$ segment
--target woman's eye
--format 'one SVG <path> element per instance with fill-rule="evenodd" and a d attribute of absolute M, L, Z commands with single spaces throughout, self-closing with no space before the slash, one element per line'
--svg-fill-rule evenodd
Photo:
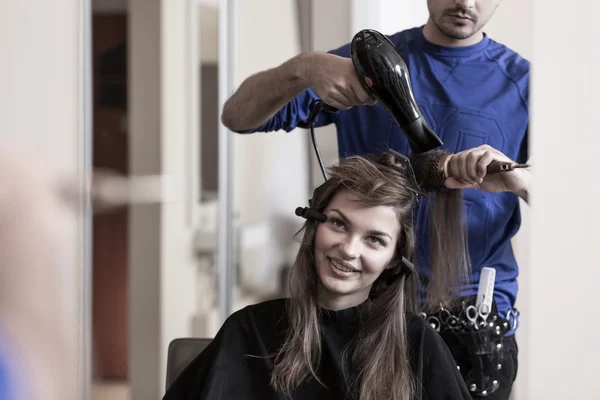
<path fill-rule="evenodd" d="M 344 224 L 344 223 L 338 219 L 332 219 L 331 222 L 333 225 L 334 226 L 338 226 L 336 227 L 340 228 L 345 225 Z"/>
<path fill-rule="evenodd" d="M 333 219 L 330 219 L 330 222 L 334 227 L 339 228 L 343 228 L 344 226 L 344 225 L 343 221 L 340 220 L 335 218 L 331 218 Z"/>
<path fill-rule="evenodd" d="M 370 236 L 368 240 L 373 244 L 383 245 L 385 244 L 383 240 L 378 237 L 374 236 Z"/>

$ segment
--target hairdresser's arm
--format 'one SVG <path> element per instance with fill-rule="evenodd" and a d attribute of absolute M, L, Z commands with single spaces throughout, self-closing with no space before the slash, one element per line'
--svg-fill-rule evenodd
<path fill-rule="evenodd" d="M 278 66 L 255 74 L 246 79 L 232 96 L 226 101 L 221 117 L 222 123 L 230 129 L 237 132 L 247 131 L 262 125 L 274 116 L 281 108 L 308 88 L 312 88 L 316 95 L 328 104 L 341 110 L 345 110 L 360 104 L 374 104 L 374 100 L 369 96 L 360 83 L 356 75 L 351 59 L 333 54 L 320 52 L 312 52 L 298 55 Z"/>
<path fill-rule="evenodd" d="M 521 172 L 523 181 L 524 181 L 524 184 L 522 188 L 515 191 L 513 192 L 527 203 L 529 204 L 529 195 L 531 188 L 531 172 L 528 170 L 523 170 L 519 172 Z"/>
<path fill-rule="evenodd" d="M 470 188 L 477 188 L 489 192 L 510 192 L 514 193 L 528 203 L 531 181 L 531 172 L 525 169 L 516 169 L 512 171 L 490 175 L 486 175 L 486 168 L 493 161 L 515 162 L 501 152 L 487 145 L 483 145 L 478 147 L 470 149 L 451 155 L 447 161 L 444 168 L 451 177 L 446 180 L 446 187 L 453 189 Z"/>

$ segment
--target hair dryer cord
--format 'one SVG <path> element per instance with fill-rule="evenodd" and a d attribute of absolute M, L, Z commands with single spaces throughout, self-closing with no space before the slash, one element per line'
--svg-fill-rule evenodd
<path fill-rule="evenodd" d="M 307 122 L 308 122 L 310 129 L 311 140 L 313 145 L 318 162 L 325 181 L 327 181 L 328 177 L 318 148 L 315 135 L 314 130 L 316 119 L 318 115 L 324 108 L 324 104 L 322 100 L 316 100 L 313 104 L 310 115 Z"/>

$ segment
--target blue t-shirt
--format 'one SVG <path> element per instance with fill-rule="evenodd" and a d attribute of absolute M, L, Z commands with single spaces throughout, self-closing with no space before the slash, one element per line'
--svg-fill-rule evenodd
<path fill-rule="evenodd" d="M 484 35 L 484 39 L 476 44 L 464 47 L 443 47 L 427 42 L 420 26 L 389 36 L 408 66 L 415 98 L 426 121 L 444 142 L 443 148 L 454 153 L 485 144 L 497 149 L 518 163 L 528 160 L 528 122 L 529 62 L 513 51 Z M 468 223 L 469 247 L 472 270 L 471 282 L 465 287 L 464 296 L 477 294 L 480 272 L 483 267 L 496 268 L 495 298 L 501 316 L 515 305 L 518 289 L 517 279 L 519 271 L 510 241 L 520 228 L 521 218 L 518 197 L 512 193 L 487 193 L 481 190 L 465 189 L 464 193 Z M 380 104 L 373 107 L 360 106 L 333 114 L 320 113 L 315 126 L 336 125 L 340 157 L 382 152 L 390 148 L 405 154 L 410 153 L 408 141 L 390 115 Z M 260 127 L 243 133 L 284 130 L 289 131 L 297 127 L 306 128 L 310 105 L 318 96 L 309 88 L 281 109 L 273 118 Z M 429 272 L 427 261 L 429 238 L 426 221 L 427 203 L 422 201 L 419 208 L 417 222 L 417 233 L 420 244 L 417 253 L 417 265 L 421 274 L 427 279 Z M 347 44 L 330 52 L 340 56 L 350 57 L 350 45 Z"/>

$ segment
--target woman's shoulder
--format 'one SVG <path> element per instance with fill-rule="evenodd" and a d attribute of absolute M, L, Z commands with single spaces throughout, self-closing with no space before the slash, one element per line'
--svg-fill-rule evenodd
<path fill-rule="evenodd" d="M 441 335 L 429 325 L 425 319 L 415 314 L 407 314 L 407 336 L 412 357 L 413 368 L 422 386 L 423 395 L 419 398 L 442 398 L 456 400 L 463 400 L 472 398 L 458 369 L 457 364 Z"/>
<path fill-rule="evenodd" d="M 423 318 L 417 315 L 412 314 L 407 317 L 407 338 L 414 358 L 423 368 L 433 367 L 442 370 L 446 368 L 456 373 L 456 363 L 446 343 L 438 331 L 437 331 Z"/>
<path fill-rule="evenodd" d="M 234 312 L 227 318 L 223 327 L 227 329 L 232 328 L 240 328 L 245 329 L 250 328 L 269 329 L 276 326 L 280 322 L 286 311 L 287 299 L 283 298 L 278 298 L 245 306 Z"/>
<path fill-rule="evenodd" d="M 433 349 L 437 350 L 441 347 L 445 347 L 445 343 L 439 334 L 425 319 L 418 315 L 411 313 L 406 314 L 407 339 L 413 347 L 419 347 L 426 351 L 430 351 Z"/>
<path fill-rule="evenodd" d="M 259 318 L 270 317 L 271 315 L 285 312 L 287 301 L 284 297 L 275 299 L 269 300 L 247 305 L 232 313 L 228 320 L 238 321 L 245 318 L 250 317 Z"/>
<path fill-rule="evenodd" d="M 422 334 L 431 332 L 435 332 L 423 317 L 413 313 L 406 313 L 406 321 L 407 331 L 412 333 L 421 335 Z"/>

